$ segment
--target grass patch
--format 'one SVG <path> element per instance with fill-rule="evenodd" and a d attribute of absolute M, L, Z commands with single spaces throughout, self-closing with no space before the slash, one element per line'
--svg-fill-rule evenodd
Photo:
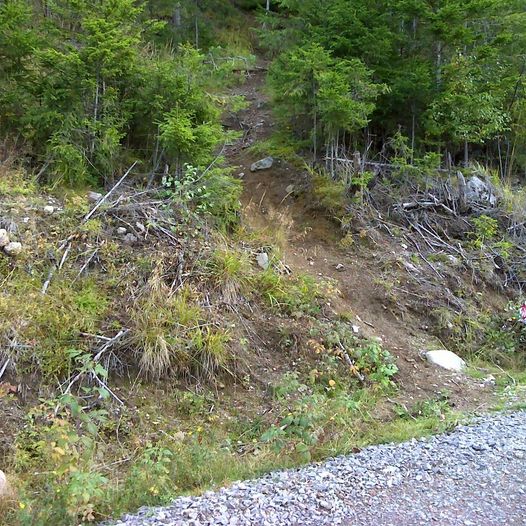
<path fill-rule="evenodd" d="M 67 351 L 72 348 L 84 348 L 84 344 L 79 338 L 80 332 L 93 332 L 107 310 L 109 302 L 103 290 L 93 280 L 80 280 L 74 285 L 62 281 L 52 284 L 45 295 L 41 293 L 42 281 L 41 276 L 28 276 L 22 268 L 16 268 L 4 285 L 0 300 L 0 339 L 6 343 L 2 351 L 3 357 L 9 359 L 18 372 L 38 371 L 47 379 L 59 377 L 68 370 L 70 363 Z"/>
<path fill-rule="evenodd" d="M 110 518 L 143 505 L 161 505 L 178 495 L 193 494 L 237 480 L 252 478 L 275 469 L 298 466 L 307 462 L 350 452 L 373 443 L 397 442 L 446 430 L 460 418 L 442 401 L 429 401 L 404 412 L 394 411 L 389 419 L 375 417 L 375 409 L 394 388 L 392 383 L 380 382 L 364 388 L 332 354 L 321 356 L 317 370 L 285 374 L 272 388 L 271 411 L 247 404 L 248 413 L 236 414 L 236 405 L 228 396 L 219 398 L 212 392 L 171 390 L 167 384 L 164 397 L 154 396 L 146 386 L 136 395 L 137 413 L 132 419 L 125 413 L 120 415 L 118 426 L 107 412 L 75 412 L 75 401 L 49 401 L 34 408 L 17 440 L 13 470 L 17 475 L 17 498 L 7 517 L 12 525 L 66 525 Z M 113 433 L 119 433 L 119 447 L 110 440 Z M 50 411 L 58 403 L 59 412 Z"/>
<path fill-rule="evenodd" d="M 142 296 L 134 304 L 130 313 L 130 334 L 129 345 L 139 357 L 140 372 L 151 379 L 167 378 L 177 376 L 195 376 L 212 381 L 216 375 L 224 373 L 233 374 L 230 365 L 234 362 L 234 357 L 228 346 L 230 336 L 226 330 L 212 326 L 208 320 L 205 312 L 198 303 L 197 293 L 189 287 L 183 287 L 173 294 L 162 278 L 162 269 L 158 266 L 152 274 Z"/>
<path fill-rule="evenodd" d="M 320 309 L 319 300 L 322 296 L 320 288 L 316 282 L 312 277 L 307 275 L 289 276 L 281 274 L 271 266 L 268 269 L 256 275 L 254 282 L 255 290 L 256 288 L 270 307 L 279 312 L 292 315 L 310 314 L 312 315 L 318 313 Z"/>
<path fill-rule="evenodd" d="M 35 180 L 32 176 L 28 175 L 24 172 L 15 170 L 11 168 L 4 168 L 0 167 L 0 196 L 27 196 L 35 194 L 37 187 Z"/>

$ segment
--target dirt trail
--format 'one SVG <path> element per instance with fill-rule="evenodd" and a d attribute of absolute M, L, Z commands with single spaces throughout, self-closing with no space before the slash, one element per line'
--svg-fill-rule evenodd
<path fill-rule="evenodd" d="M 270 104 L 264 90 L 266 69 L 261 67 L 252 73 L 245 83 L 233 89 L 234 94 L 243 95 L 251 106 L 226 122 L 229 127 L 245 132 L 243 138 L 226 150 L 227 159 L 244 182 L 242 201 L 244 207 L 243 220 L 252 228 L 275 230 L 279 224 L 287 230 L 287 239 L 283 249 L 285 263 L 295 272 L 307 274 L 318 280 L 334 279 L 341 294 L 330 305 L 338 313 L 351 313 L 362 333 L 368 337 L 380 337 L 385 347 L 396 357 L 400 372 L 398 382 L 401 388 L 400 400 L 409 402 L 447 390 L 456 406 L 473 408 L 480 396 L 485 398 L 479 385 L 467 378 L 463 378 L 429 367 L 420 356 L 421 349 L 438 348 L 438 344 L 420 327 L 421 321 L 405 317 L 389 308 L 384 291 L 378 284 L 380 273 L 378 269 L 379 258 L 374 252 L 346 251 L 337 243 L 342 238 L 337 225 L 315 212 L 303 198 L 295 198 L 290 189 L 306 186 L 308 178 L 305 172 L 284 161 L 276 160 L 272 168 L 264 171 L 250 172 L 250 164 L 265 156 L 253 153 L 249 147 L 271 136 L 275 127 Z M 396 252 L 396 246 L 377 247 L 379 252 Z M 337 265 L 343 265 L 344 271 L 336 270 Z"/>

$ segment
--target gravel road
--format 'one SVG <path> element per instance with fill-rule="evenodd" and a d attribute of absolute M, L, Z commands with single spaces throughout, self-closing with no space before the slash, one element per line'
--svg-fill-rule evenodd
<path fill-rule="evenodd" d="M 472 426 L 461 426 L 449 434 L 393 445 L 371 446 L 354 455 L 335 458 L 299 469 L 278 472 L 250 482 L 240 482 L 216 492 L 208 492 L 199 497 L 181 497 L 165 508 L 139 510 L 137 514 L 124 517 L 116 526 L 203 525 L 252 525 L 315 526 L 326 525 L 401 526 L 420 525 L 505 526 L 526 525 L 526 411 L 483 417 Z"/>

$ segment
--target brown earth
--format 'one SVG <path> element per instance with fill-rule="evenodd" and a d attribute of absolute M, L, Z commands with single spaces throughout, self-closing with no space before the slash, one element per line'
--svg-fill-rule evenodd
<path fill-rule="evenodd" d="M 251 172 L 250 165 L 262 157 L 249 148 L 258 142 L 269 138 L 275 129 L 271 107 L 264 89 L 266 68 L 263 63 L 249 75 L 245 83 L 234 89 L 234 94 L 244 96 L 251 106 L 226 123 L 232 128 L 243 131 L 243 138 L 226 149 L 227 159 L 244 182 L 242 201 L 244 210 L 243 220 L 250 228 L 274 230 L 280 227 L 288 233 L 282 248 L 284 262 L 293 272 L 310 275 L 318 281 L 332 280 L 339 292 L 329 306 L 338 314 L 351 314 L 362 335 L 372 338 L 380 338 L 384 346 L 395 356 L 400 372 L 397 378 L 400 391 L 397 401 L 411 406 L 416 400 L 447 392 L 452 404 L 461 409 L 485 408 L 492 394 L 478 382 L 466 376 L 447 372 L 431 366 L 422 358 L 421 351 L 443 348 L 443 344 L 426 331 L 426 311 L 416 316 L 401 305 L 398 310 L 387 300 L 385 289 L 379 283 L 380 265 L 405 251 L 398 240 L 393 240 L 384 235 L 378 235 L 374 247 L 364 246 L 347 250 L 338 245 L 342 234 L 337 224 L 314 206 L 308 192 L 309 182 L 308 172 L 277 158 L 270 170 Z M 335 268 L 343 264 L 343 271 Z"/>

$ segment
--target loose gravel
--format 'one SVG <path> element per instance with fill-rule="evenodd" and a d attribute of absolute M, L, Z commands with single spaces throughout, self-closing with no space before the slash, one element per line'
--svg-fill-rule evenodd
<path fill-rule="evenodd" d="M 371 446 L 354 455 L 335 458 L 295 470 L 276 472 L 254 481 L 240 482 L 216 492 L 208 492 L 198 497 L 180 497 L 164 508 L 143 508 L 135 515 L 126 516 L 114 526 L 200 526 L 204 525 L 313 526 L 327 525 L 400 526 L 420 525 L 501 526 L 526 525 L 526 411 L 482 417 L 472 425 L 458 427 L 452 433 L 398 444 Z"/>

